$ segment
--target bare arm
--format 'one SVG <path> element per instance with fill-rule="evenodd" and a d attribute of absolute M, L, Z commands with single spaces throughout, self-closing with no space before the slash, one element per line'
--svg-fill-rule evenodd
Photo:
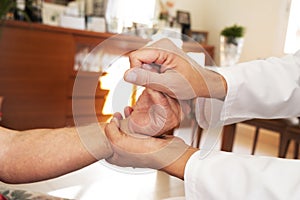
<path fill-rule="evenodd" d="M 184 174 L 186 165 L 191 156 L 197 151 L 200 149 L 198 149 L 193 147 L 189 147 L 181 157 L 177 160 L 168 166 L 165 167 L 160 170 L 163 171 L 169 174 L 170 175 L 174 176 L 183 180 L 184 178 Z"/>
<path fill-rule="evenodd" d="M 82 143 L 82 139 L 78 134 L 76 128 L 46 129 L 39 129 L 24 131 L 14 131 L 3 128 L 0 128 L 0 147 L 0 181 L 11 183 L 24 183 L 38 181 L 53 178 L 74 171 L 98 161 L 90 150 L 98 153 L 97 159 L 101 159 L 98 157 L 106 158 L 112 154 L 110 146 L 107 142 L 106 137 L 99 137 L 99 130 L 98 126 L 93 125 L 88 127 L 88 137 L 94 138 L 97 142 L 87 145 Z M 105 125 L 103 123 L 100 128 L 103 130 Z"/>

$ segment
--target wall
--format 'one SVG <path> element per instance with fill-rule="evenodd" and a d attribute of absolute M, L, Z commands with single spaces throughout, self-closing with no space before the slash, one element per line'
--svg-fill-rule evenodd
<path fill-rule="evenodd" d="M 235 23 L 246 27 L 245 41 L 243 50 L 240 61 L 245 61 L 273 56 L 280 56 L 284 55 L 283 52 L 288 16 L 290 0 L 228 0 L 190 0 L 182 1 L 176 0 L 175 5 L 176 9 L 191 11 L 192 21 L 192 29 L 197 30 L 205 30 L 209 31 L 209 43 L 216 47 L 215 57 L 218 65 L 219 51 L 219 34 L 224 27 L 232 25 Z"/>

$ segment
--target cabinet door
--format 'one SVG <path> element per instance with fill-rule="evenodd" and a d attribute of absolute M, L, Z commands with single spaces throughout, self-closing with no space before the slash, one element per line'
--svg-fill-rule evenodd
<path fill-rule="evenodd" d="M 67 80 L 68 82 L 68 66 L 73 66 L 74 45 L 71 34 L 59 32 L 45 31 L 31 27 L 30 25 L 20 27 L 16 26 L 2 26 L 0 40 L 0 96 L 4 96 L 3 109 L 3 119 L 0 125 L 21 130 L 41 127 L 46 128 L 63 127 L 65 123 Z"/>

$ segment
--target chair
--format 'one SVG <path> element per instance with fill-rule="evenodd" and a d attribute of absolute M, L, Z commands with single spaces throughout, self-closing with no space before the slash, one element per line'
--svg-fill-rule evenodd
<path fill-rule="evenodd" d="M 270 130 L 276 132 L 280 135 L 280 140 L 278 152 L 278 157 L 282 158 L 286 157 L 286 153 L 284 153 L 284 150 L 288 148 L 286 145 L 289 145 L 285 142 L 286 138 L 286 131 L 287 127 L 292 126 L 298 124 L 298 122 L 296 118 L 289 118 L 285 119 L 254 119 L 242 122 L 243 123 L 249 125 L 255 126 L 256 127 L 252 149 L 251 154 L 254 155 L 256 148 L 258 138 L 260 129 L 265 129 Z"/>
<path fill-rule="evenodd" d="M 192 126 L 192 141 L 191 146 L 196 147 L 194 148 L 199 148 L 200 146 L 201 139 L 203 130 L 197 123 L 196 121 L 192 122 L 194 123 Z"/>
<path fill-rule="evenodd" d="M 253 155 L 255 152 L 258 138 L 260 129 L 265 129 L 270 130 L 276 132 L 280 135 L 280 140 L 278 152 L 278 157 L 285 158 L 286 156 L 290 138 L 287 136 L 289 135 L 287 132 L 288 128 L 291 127 L 297 126 L 299 122 L 297 118 L 288 118 L 286 119 L 253 119 L 241 122 L 241 123 L 253 126 L 256 128 L 255 133 L 254 140 L 251 153 Z M 223 131 L 223 135 L 222 146 L 224 151 L 232 151 L 233 143 L 236 130 L 236 124 L 232 124 L 234 125 L 229 125 L 224 127 Z M 295 135 L 291 133 L 290 135 Z"/>
<path fill-rule="evenodd" d="M 294 155 L 294 159 L 298 159 L 299 152 L 300 134 L 300 117 L 299 119 L 299 124 L 298 124 L 291 126 L 287 127 L 285 134 L 285 137 L 283 141 L 282 142 L 284 147 L 283 152 L 282 152 L 284 156 L 286 156 L 289 145 L 291 140 L 293 140 L 295 144 Z"/>

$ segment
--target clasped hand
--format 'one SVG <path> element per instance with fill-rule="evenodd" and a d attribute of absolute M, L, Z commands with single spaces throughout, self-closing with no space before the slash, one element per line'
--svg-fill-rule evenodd
<path fill-rule="evenodd" d="M 182 139 L 169 135 L 162 135 L 167 131 L 172 129 L 178 125 L 184 116 L 184 112 L 178 101 L 168 96 L 156 91 L 149 89 L 145 89 L 138 100 L 136 104 L 133 108 L 129 107 L 125 108 L 125 120 L 120 113 L 115 113 L 112 121 L 106 126 L 105 133 L 111 144 L 114 154 L 106 160 L 110 163 L 120 166 L 127 167 L 138 167 L 160 169 L 169 165 L 179 158 L 185 151 L 188 147 Z M 187 104 L 183 105 L 188 109 Z M 156 136 L 160 137 L 152 137 L 148 135 Z"/>

